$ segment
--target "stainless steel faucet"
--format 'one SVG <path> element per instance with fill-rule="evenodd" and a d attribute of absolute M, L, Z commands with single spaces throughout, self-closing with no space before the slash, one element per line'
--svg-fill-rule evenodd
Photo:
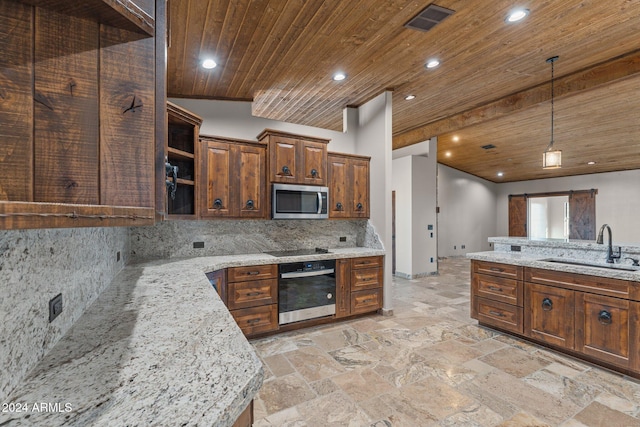
<path fill-rule="evenodd" d="M 616 256 L 613 252 L 612 241 L 612 232 L 610 226 L 607 224 L 603 224 L 600 229 L 596 241 L 597 244 L 603 244 L 603 236 L 604 230 L 606 227 L 608 234 L 607 260 L 605 261 L 608 263 L 614 263 L 616 259 L 621 259 L 621 247 L 619 247 Z"/>

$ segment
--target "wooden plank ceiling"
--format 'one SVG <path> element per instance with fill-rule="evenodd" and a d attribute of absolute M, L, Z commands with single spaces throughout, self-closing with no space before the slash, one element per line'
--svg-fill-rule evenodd
<path fill-rule="evenodd" d="M 168 50 L 168 95 L 174 97 L 251 101 L 255 116 L 341 131 L 343 107 L 359 106 L 386 90 L 393 90 L 393 124 L 394 148 L 410 145 L 438 135 L 438 162 L 495 182 L 503 182 L 640 168 L 640 2 L 636 0 L 475 0 L 436 0 L 436 4 L 456 12 L 427 33 L 408 29 L 403 25 L 431 2 L 427 0 L 170 0 L 170 46 Z M 541 169 L 542 154 L 550 139 L 550 65 L 544 60 L 557 54 L 560 58 L 555 64 L 556 86 L 555 147 L 563 151 L 563 168 L 554 171 Z M 518 24 L 506 24 L 504 18 L 515 5 L 530 9 L 530 15 Z M 214 57 L 220 66 L 210 71 L 198 66 L 205 57 Z M 346 72 L 348 79 L 336 83 L 330 78 L 336 70 Z M 429 71 L 423 65 L 431 58 L 438 58 L 442 65 Z M 485 152 L 479 147 L 493 143 L 497 148 Z M 408 93 L 417 96 L 412 101 L 403 100 Z"/>

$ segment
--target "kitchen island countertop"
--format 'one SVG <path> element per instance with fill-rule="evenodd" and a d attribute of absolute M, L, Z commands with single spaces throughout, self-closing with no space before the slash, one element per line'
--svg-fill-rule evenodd
<path fill-rule="evenodd" d="M 383 250 L 364 248 L 339 248 L 325 254 L 315 254 L 310 256 L 277 258 L 267 254 L 254 254 L 159 260 L 126 266 L 106 289 L 8 398 L 7 402 L 22 410 L 3 414 L 0 424 L 8 421 L 10 425 L 90 425 L 94 426 L 195 425 L 231 426 L 261 388 L 264 375 L 262 363 L 203 273 L 235 266 L 271 264 L 309 260 L 385 255 Z"/>

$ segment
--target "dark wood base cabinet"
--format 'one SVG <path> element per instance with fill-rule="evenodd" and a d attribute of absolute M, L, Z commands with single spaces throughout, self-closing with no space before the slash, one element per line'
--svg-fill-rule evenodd
<path fill-rule="evenodd" d="M 622 280 L 480 261 L 471 261 L 471 317 L 478 320 L 480 324 L 492 327 L 521 336 L 538 343 L 640 379 L 640 283 Z"/>
<path fill-rule="evenodd" d="M 333 322 L 340 319 L 376 312 L 382 308 L 383 298 L 383 256 L 357 258 L 336 260 L 336 315 L 292 323 L 279 326 L 278 321 L 278 268 L 276 264 L 236 267 L 207 273 L 208 280 L 216 289 L 218 294 L 245 335 L 251 338 Z"/>

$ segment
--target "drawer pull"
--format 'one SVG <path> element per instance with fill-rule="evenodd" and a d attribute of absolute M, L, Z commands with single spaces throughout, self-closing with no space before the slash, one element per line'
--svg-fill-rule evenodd
<path fill-rule="evenodd" d="M 257 296 L 261 295 L 261 292 L 249 292 L 251 293 L 247 293 L 246 296 L 249 297 Z"/>
<path fill-rule="evenodd" d="M 246 321 L 247 324 L 251 324 L 256 323 L 261 321 L 261 319 L 259 318 L 253 318 L 255 319 L 250 319 Z"/>
<path fill-rule="evenodd" d="M 491 272 L 492 271 L 499 272 L 504 272 L 504 269 L 503 268 L 495 267 L 490 267 Z"/>
<path fill-rule="evenodd" d="M 246 275 L 257 275 L 261 273 L 258 271 L 250 271 L 246 273 L 248 274 Z"/>
<path fill-rule="evenodd" d="M 553 303 L 551 299 L 547 298 L 544 298 L 542 302 L 542 307 L 543 311 L 551 311 L 553 307 Z"/>
<path fill-rule="evenodd" d="M 604 325 L 610 325 L 612 322 L 612 317 L 611 313 L 605 310 L 601 310 L 599 313 L 598 318 L 599 323 L 603 324 Z"/>
<path fill-rule="evenodd" d="M 506 317 L 503 313 L 491 310 L 490 309 L 489 313 L 495 316 L 500 317 Z"/>
<path fill-rule="evenodd" d="M 488 286 L 488 289 L 499 292 L 503 292 L 502 288 L 493 286 Z"/>
<path fill-rule="evenodd" d="M 366 299 L 362 301 L 362 303 L 366 303 L 365 304 L 370 302 L 372 300 L 368 299 Z"/>

